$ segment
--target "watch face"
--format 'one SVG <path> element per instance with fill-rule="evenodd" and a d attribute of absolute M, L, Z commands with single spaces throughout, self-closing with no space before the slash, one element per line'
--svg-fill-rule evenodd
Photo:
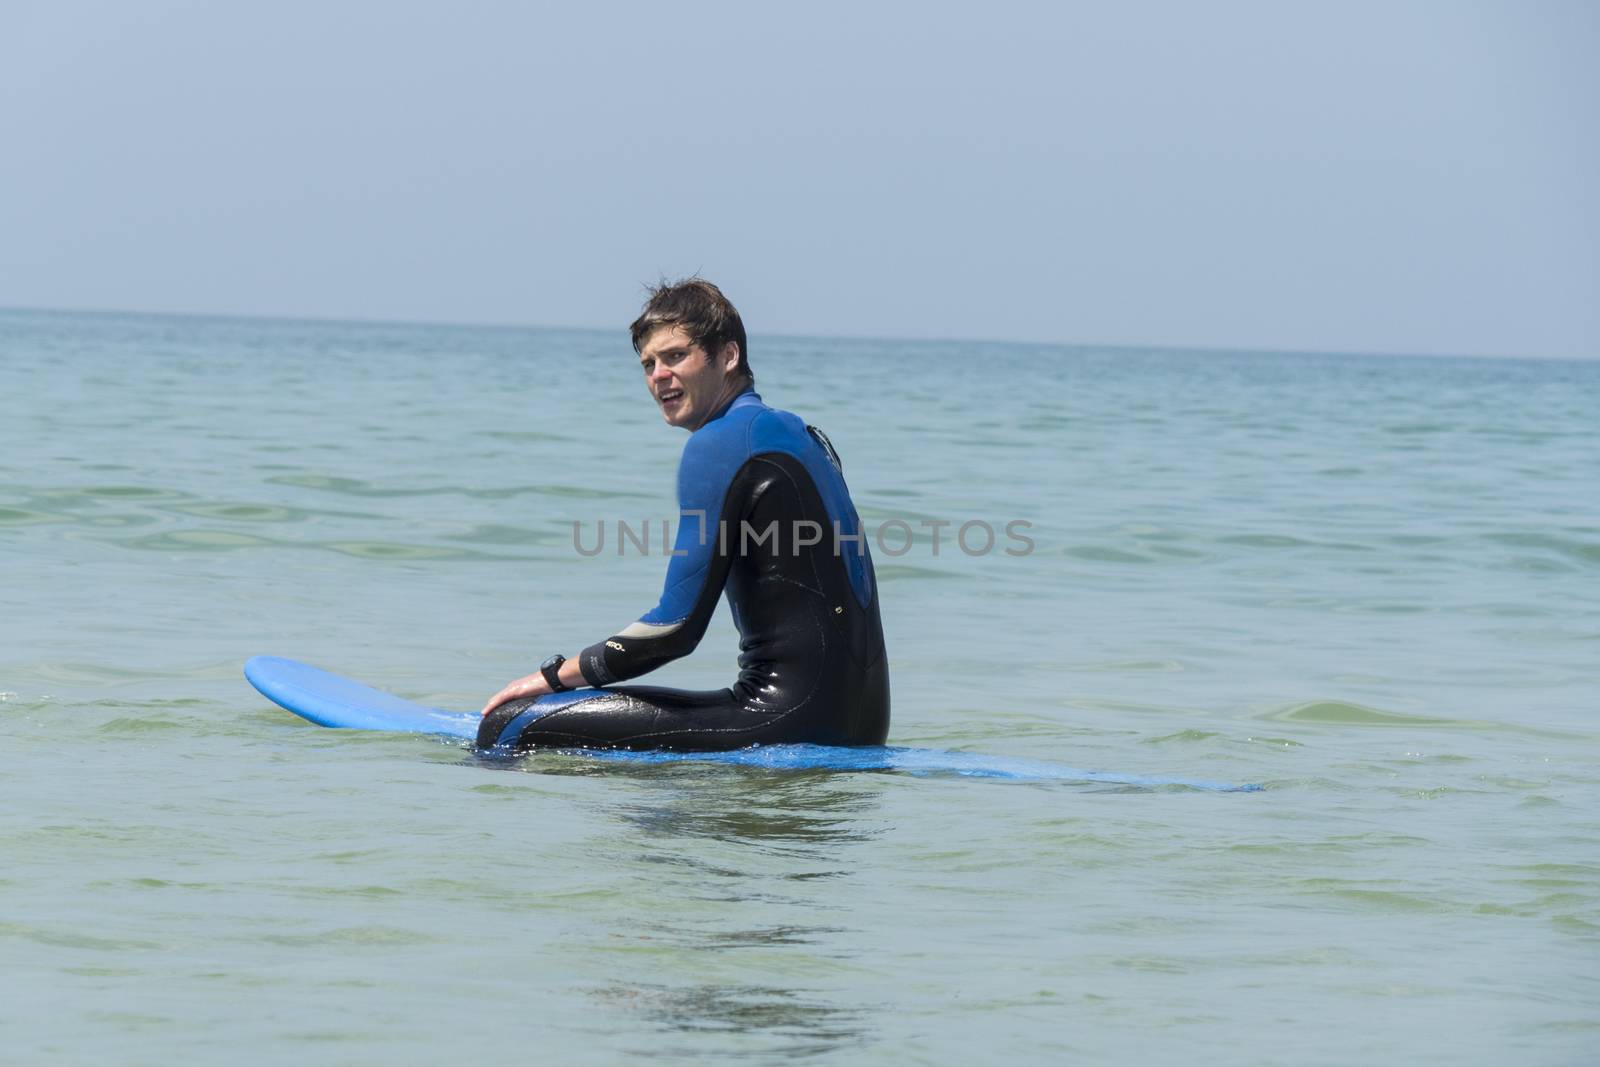
<path fill-rule="evenodd" d="M 559 668 L 565 661 L 565 657 L 558 654 L 552 656 L 541 665 L 541 671 L 553 668 Z"/>

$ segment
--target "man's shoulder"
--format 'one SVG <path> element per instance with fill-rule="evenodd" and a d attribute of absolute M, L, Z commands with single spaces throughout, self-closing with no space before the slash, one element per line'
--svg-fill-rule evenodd
<path fill-rule="evenodd" d="M 772 410 L 755 398 L 757 402 L 744 401 L 735 405 L 716 419 L 694 431 L 685 443 L 679 466 L 679 493 L 710 491 L 713 487 L 726 484 L 750 456 L 753 426 L 763 415 Z"/>
<path fill-rule="evenodd" d="M 752 419 L 748 434 L 751 453 L 766 451 L 795 451 L 806 446 L 808 435 L 805 421 L 795 414 L 785 410 L 767 407 Z"/>
<path fill-rule="evenodd" d="M 684 460 L 705 461 L 719 457 L 745 459 L 761 444 L 797 434 L 804 435 L 805 423 L 796 414 L 767 405 L 758 395 L 752 392 L 744 394 L 723 414 L 691 434 L 683 449 Z"/>

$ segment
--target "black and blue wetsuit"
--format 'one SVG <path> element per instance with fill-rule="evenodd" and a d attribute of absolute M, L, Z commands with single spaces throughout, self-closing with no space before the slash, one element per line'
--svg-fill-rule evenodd
<path fill-rule="evenodd" d="M 515 751 L 535 747 L 619 747 L 635 749 L 723 750 L 761 744 L 877 745 L 886 741 L 889 719 L 889 681 L 873 569 L 864 533 L 835 454 L 823 435 L 794 415 L 768 407 L 748 389 L 690 435 L 678 474 L 679 526 L 662 596 L 655 608 L 617 634 L 582 651 L 581 670 L 591 688 L 506 702 L 487 713 L 478 733 L 479 747 Z M 739 677 L 731 688 L 697 692 L 651 687 L 614 686 L 689 653 L 700 642 L 719 597 L 725 592 L 740 636 Z"/>

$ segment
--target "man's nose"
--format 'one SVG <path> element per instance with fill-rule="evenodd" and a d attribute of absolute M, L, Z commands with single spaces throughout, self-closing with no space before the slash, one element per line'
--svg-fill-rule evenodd
<path fill-rule="evenodd" d="M 663 382 L 671 378 L 671 369 L 664 364 L 658 363 L 652 371 L 650 376 L 653 381 L 659 382 Z"/>

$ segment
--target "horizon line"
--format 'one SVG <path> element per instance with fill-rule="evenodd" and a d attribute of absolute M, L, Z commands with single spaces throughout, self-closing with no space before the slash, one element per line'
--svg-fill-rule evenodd
<path fill-rule="evenodd" d="M 1583 363 L 1600 361 L 1598 356 L 1329 349 L 1151 343 L 1074 341 L 966 337 L 772 332 L 765 336 L 782 339 L 839 341 L 900 342 L 939 344 L 999 344 L 1058 349 L 1103 349 L 1137 352 L 1174 351 L 1213 354 L 1316 356 L 1416 359 L 1457 359 Z M 520 330 L 605 334 L 613 331 L 600 327 L 527 323 L 327 316 L 320 315 L 70 307 L 62 306 L 40 307 L 0 304 L 0 312 L 91 315 L 108 317 L 161 318 L 298 323 L 325 325 Z M 626 326 L 616 328 L 618 333 L 626 333 Z"/>

